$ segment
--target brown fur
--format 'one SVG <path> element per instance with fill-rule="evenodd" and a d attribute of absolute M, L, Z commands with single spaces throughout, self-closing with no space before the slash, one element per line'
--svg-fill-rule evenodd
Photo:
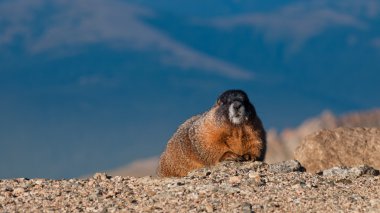
<path fill-rule="evenodd" d="M 225 160 L 263 160 L 265 153 L 266 145 L 265 132 L 260 119 L 256 115 L 253 121 L 246 124 L 238 125 L 234 125 L 228 122 L 221 122 L 217 115 L 216 110 L 219 105 L 218 103 L 205 114 L 195 116 L 189 119 L 183 124 L 178 129 L 168 143 L 165 151 L 162 153 L 157 171 L 157 174 L 162 177 L 177 176 L 186 176 L 190 171 L 207 166 L 211 166 Z"/>

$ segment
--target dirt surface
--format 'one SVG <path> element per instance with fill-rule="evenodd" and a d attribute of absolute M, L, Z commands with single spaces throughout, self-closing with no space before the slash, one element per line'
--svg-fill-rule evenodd
<path fill-rule="evenodd" d="M 75 212 L 205 212 L 337 212 L 378 212 L 380 208 L 380 179 L 378 175 L 378 171 L 368 167 L 342 168 L 336 168 L 324 171 L 318 174 L 305 173 L 297 161 L 288 161 L 270 165 L 259 162 L 226 162 L 212 168 L 205 168 L 194 172 L 183 178 L 167 178 L 163 179 L 148 177 L 139 178 L 118 176 L 112 177 L 99 173 L 88 179 L 53 180 L 41 179 L 22 179 L 0 180 L 0 212 L 60 212 L 64 211 Z"/>

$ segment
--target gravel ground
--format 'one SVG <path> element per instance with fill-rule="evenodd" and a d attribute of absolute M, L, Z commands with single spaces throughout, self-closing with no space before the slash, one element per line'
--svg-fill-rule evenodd
<path fill-rule="evenodd" d="M 280 212 L 380 212 L 380 179 L 378 175 L 378 171 L 365 166 L 353 168 L 336 168 L 324 171 L 318 174 L 305 173 L 297 161 L 288 161 L 283 163 L 269 165 L 259 162 L 226 162 L 212 168 L 205 168 L 194 172 L 183 178 L 166 178 L 146 177 L 140 178 L 115 176 L 111 177 L 103 173 L 97 173 L 93 177 L 86 179 L 52 180 L 44 179 L 14 179 L 0 180 L 0 212 L 136 212 Z"/>

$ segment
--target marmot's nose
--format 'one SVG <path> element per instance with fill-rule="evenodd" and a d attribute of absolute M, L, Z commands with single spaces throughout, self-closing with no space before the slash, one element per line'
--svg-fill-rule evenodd
<path fill-rule="evenodd" d="M 238 101 L 234 101 L 232 104 L 232 105 L 235 110 L 239 110 L 242 106 L 242 103 Z"/>

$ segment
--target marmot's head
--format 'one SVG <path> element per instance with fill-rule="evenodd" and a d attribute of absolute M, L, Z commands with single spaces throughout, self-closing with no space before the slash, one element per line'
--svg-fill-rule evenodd
<path fill-rule="evenodd" d="M 235 125 L 240 125 L 252 121 L 256 117 L 256 113 L 255 109 L 252 104 L 251 104 L 247 95 L 244 91 L 240 90 L 227 90 L 219 96 L 216 105 L 217 108 L 216 111 L 217 118 L 220 120 L 229 122 Z"/>

